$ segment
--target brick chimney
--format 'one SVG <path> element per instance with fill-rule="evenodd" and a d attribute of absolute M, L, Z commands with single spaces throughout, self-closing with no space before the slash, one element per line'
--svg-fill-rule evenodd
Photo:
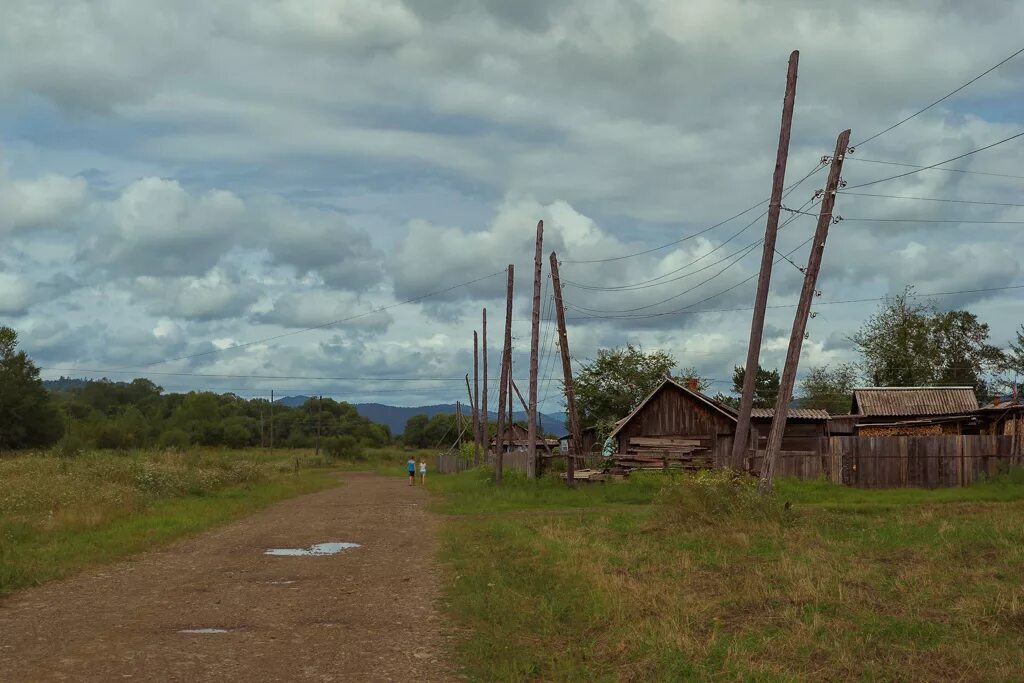
<path fill-rule="evenodd" d="M 699 379 L 691 377 L 686 379 L 686 384 L 689 389 L 694 392 L 699 392 Z"/>

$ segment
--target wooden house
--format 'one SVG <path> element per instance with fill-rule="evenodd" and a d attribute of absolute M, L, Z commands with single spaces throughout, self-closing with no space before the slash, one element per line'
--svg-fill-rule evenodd
<path fill-rule="evenodd" d="M 517 423 L 506 429 L 501 441 L 503 452 L 507 453 L 527 451 L 529 442 L 528 429 L 524 426 Z M 535 443 L 538 451 L 547 451 L 559 448 L 559 441 L 555 439 L 545 439 L 538 430 Z M 498 441 L 497 437 L 490 440 L 491 450 L 495 448 Z"/>
<path fill-rule="evenodd" d="M 756 469 L 757 453 L 751 447 L 741 462 L 733 462 L 732 451 L 737 419 L 736 410 L 670 378 L 665 380 L 624 419 L 618 423 L 611 436 L 617 439 L 617 461 L 627 465 L 654 466 L 660 461 L 666 467 L 671 462 L 692 469 L 715 466 L 747 470 Z M 790 409 L 781 451 L 810 456 L 820 456 L 828 449 L 826 444 L 828 413 L 822 410 Z M 762 450 L 765 446 L 774 411 L 770 409 L 754 409 L 751 418 L 751 446 Z"/>
<path fill-rule="evenodd" d="M 581 444 L 578 445 L 573 443 L 572 434 L 567 434 L 559 438 L 560 450 L 563 452 L 571 452 L 577 454 L 600 454 L 602 445 L 598 442 L 597 427 L 588 427 L 581 430 Z"/>
<path fill-rule="evenodd" d="M 957 386 L 953 387 L 867 387 L 854 389 L 851 412 L 855 420 L 855 433 L 860 436 L 897 436 L 979 434 L 981 422 L 978 418 L 979 405 L 972 387 Z"/>

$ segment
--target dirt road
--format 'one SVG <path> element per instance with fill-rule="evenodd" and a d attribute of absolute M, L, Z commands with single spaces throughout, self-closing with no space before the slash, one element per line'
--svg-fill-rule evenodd
<path fill-rule="evenodd" d="M 365 474 L 346 474 L 340 487 L 280 503 L 257 514 L 195 538 L 69 579 L 18 593 L 0 603 L 0 681 L 109 681 L 118 680 L 173 681 L 439 681 L 453 678 L 443 664 L 442 625 L 434 607 L 438 585 L 434 562 L 436 520 L 426 511 L 427 493 L 401 479 Z M 321 542 L 354 542 L 361 546 L 325 556 L 268 556 L 263 551 L 273 548 L 305 548 Z M 185 629 L 221 629 L 227 632 L 181 633 Z"/>

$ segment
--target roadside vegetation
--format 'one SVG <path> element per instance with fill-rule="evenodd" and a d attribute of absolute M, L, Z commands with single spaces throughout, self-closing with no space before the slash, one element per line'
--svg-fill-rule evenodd
<path fill-rule="evenodd" d="M 852 490 L 820 482 L 780 481 L 776 498 L 766 501 L 755 495 L 752 481 L 725 473 L 634 480 L 568 489 L 556 481 L 528 482 L 513 476 L 496 489 L 479 470 L 434 479 L 438 510 L 452 516 L 443 531 L 447 608 L 460 633 L 457 657 L 470 680 L 546 680 L 640 681 L 655 680 L 1019 680 L 1024 656 L 1024 473 L 1014 472 L 967 489 L 925 490 Z"/>

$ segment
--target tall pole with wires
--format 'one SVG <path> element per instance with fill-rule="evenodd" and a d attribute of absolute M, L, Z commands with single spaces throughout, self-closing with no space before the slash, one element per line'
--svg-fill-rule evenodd
<path fill-rule="evenodd" d="M 532 311 L 528 399 L 529 403 L 528 415 L 527 474 L 528 478 L 536 478 L 538 472 L 536 443 L 537 435 L 538 368 L 539 358 L 539 338 L 542 270 L 543 264 L 542 254 L 543 234 L 544 225 L 542 220 L 537 222 L 536 233 Z"/>
<path fill-rule="evenodd" d="M 570 354 L 568 344 L 559 270 L 556 252 L 551 252 L 550 257 L 550 264 L 555 308 L 557 319 L 558 341 L 563 371 L 563 378 L 566 400 L 566 408 L 568 415 L 572 447 L 566 453 L 567 466 L 566 470 L 567 482 L 570 487 L 574 485 L 575 454 L 573 450 L 579 450 L 582 443 L 582 435 L 576 405 Z"/>
<path fill-rule="evenodd" d="M 478 336 L 474 329 L 473 336 L 473 351 L 474 355 L 473 364 L 473 383 L 474 387 L 473 391 L 469 391 L 468 374 L 467 377 L 467 392 L 471 401 L 472 419 L 472 424 L 474 440 L 474 465 L 479 464 L 480 450 L 482 444 L 481 433 L 481 426 L 479 408 L 479 393 L 480 389 L 479 378 L 479 359 Z"/>
<path fill-rule="evenodd" d="M 505 431 L 505 411 L 506 399 L 511 403 L 511 397 L 508 392 L 509 379 L 511 371 L 511 352 L 512 336 L 511 332 L 512 316 L 512 306 L 514 279 L 514 266 L 510 263 L 507 270 L 506 313 L 504 342 L 500 374 L 499 387 L 497 433 L 495 440 L 495 483 L 501 483 L 503 475 L 503 443 Z M 511 430 L 511 424 L 507 427 Z"/>
<path fill-rule="evenodd" d="M 799 56 L 799 51 L 794 50 L 791 54 L 789 60 L 779 140 L 760 268 L 746 361 L 744 379 L 733 445 L 732 458 L 734 467 L 740 467 L 744 460 L 750 428 L 750 421 L 758 370 L 765 315 L 770 284 L 785 178 L 796 92 Z"/>
<path fill-rule="evenodd" d="M 478 401 L 479 426 L 480 432 L 479 437 L 482 450 L 486 455 L 488 448 L 489 437 L 488 410 L 488 355 L 487 332 L 487 312 L 485 307 L 482 311 L 482 377 L 483 381 L 482 390 L 482 395 Z"/>
<path fill-rule="evenodd" d="M 274 390 L 271 388 L 271 397 L 269 409 L 269 426 L 270 430 L 269 437 L 269 453 L 271 457 L 273 455 L 274 435 L 274 422 L 273 418 L 274 414 L 273 409 L 275 400 L 274 397 Z"/>
<path fill-rule="evenodd" d="M 786 425 L 790 400 L 794 388 L 798 365 L 806 328 L 829 227 L 833 220 L 833 212 L 844 159 L 848 149 L 851 131 L 846 129 L 838 137 L 821 206 L 792 330 L 790 341 L 778 394 L 759 484 L 759 491 L 763 496 L 772 492 L 774 472 Z"/>

